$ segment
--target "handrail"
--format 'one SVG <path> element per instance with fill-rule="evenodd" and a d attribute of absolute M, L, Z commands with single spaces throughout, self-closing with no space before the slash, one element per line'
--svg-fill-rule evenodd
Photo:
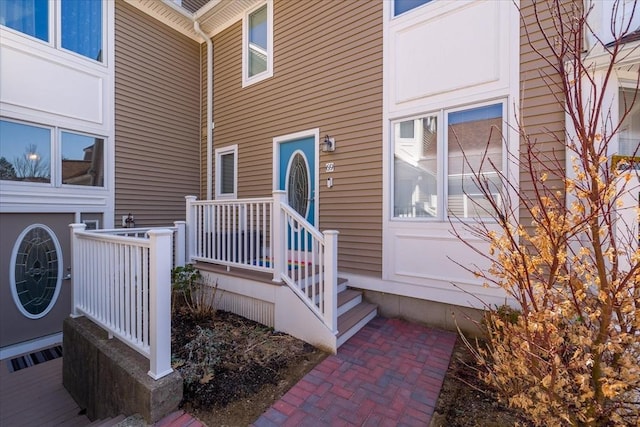
<path fill-rule="evenodd" d="M 308 307 L 333 333 L 337 333 L 337 238 L 338 232 L 331 230 L 321 233 L 310 223 L 287 203 L 284 192 L 274 192 L 276 217 L 275 221 L 279 221 L 278 228 L 283 239 L 278 239 L 280 246 L 277 250 L 277 254 L 287 253 L 287 263 L 276 263 L 276 273 Z"/>
<path fill-rule="evenodd" d="M 320 232 L 301 215 L 288 205 L 285 193 L 278 190 L 273 192 L 273 198 L 259 198 L 224 200 L 196 200 L 195 196 L 186 196 L 187 260 L 213 263 L 227 266 L 273 273 L 274 282 L 285 283 L 333 333 L 337 333 L 337 231 Z"/>
<path fill-rule="evenodd" d="M 71 224 L 72 273 L 72 317 L 85 316 L 107 330 L 110 337 L 114 336 L 151 360 L 149 375 L 156 380 L 171 373 L 171 330 L 170 326 L 171 272 L 171 263 L 175 230 L 165 229 L 149 229 L 144 237 L 134 237 L 108 234 L 108 231 L 85 231 L 86 224 Z"/>
<path fill-rule="evenodd" d="M 227 266 L 266 272 L 272 272 L 273 268 L 271 259 L 273 251 L 272 208 L 273 198 L 256 198 L 237 200 L 204 200 L 198 201 L 188 196 L 187 201 L 187 210 L 188 260 L 213 263 Z"/>

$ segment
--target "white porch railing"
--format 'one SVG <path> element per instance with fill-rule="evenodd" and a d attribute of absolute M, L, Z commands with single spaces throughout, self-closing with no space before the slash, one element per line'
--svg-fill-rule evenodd
<path fill-rule="evenodd" d="M 337 231 L 326 231 L 321 233 L 288 205 L 284 191 L 275 191 L 272 198 L 233 200 L 205 200 L 197 201 L 195 196 L 186 196 L 187 260 L 206 262 L 245 269 L 269 272 L 273 274 L 273 281 L 286 283 L 296 294 L 333 333 L 337 333 Z"/>
<path fill-rule="evenodd" d="M 73 287 L 72 292 L 72 316 L 76 317 L 84 315 L 108 331 L 110 338 L 114 336 L 151 360 L 148 374 L 156 380 L 171 373 L 171 266 L 184 264 L 184 227 L 184 223 L 177 222 L 175 227 L 156 229 L 122 229 L 85 231 L 85 224 L 71 224 L 71 231 Z"/>

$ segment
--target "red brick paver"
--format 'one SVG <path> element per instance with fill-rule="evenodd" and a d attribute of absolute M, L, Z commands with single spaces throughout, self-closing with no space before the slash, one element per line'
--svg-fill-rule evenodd
<path fill-rule="evenodd" d="M 386 319 L 377 317 L 341 347 L 337 355 L 328 357 L 310 372 L 257 420 L 253 427 L 287 426 L 424 426 L 429 424 L 448 365 L 456 338 L 454 333 L 429 328 L 397 319 Z"/>

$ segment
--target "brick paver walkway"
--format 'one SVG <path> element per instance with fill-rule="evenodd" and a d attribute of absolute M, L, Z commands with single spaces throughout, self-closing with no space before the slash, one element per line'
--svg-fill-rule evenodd
<path fill-rule="evenodd" d="M 424 426 L 429 424 L 448 365 L 456 338 L 454 333 L 429 328 L 397 319 L 388 319 L 377 317 L 338 350 L 338 354 L 327 358 L 312 370 L 254 423 L 254 427 L 287 426 Z"/>

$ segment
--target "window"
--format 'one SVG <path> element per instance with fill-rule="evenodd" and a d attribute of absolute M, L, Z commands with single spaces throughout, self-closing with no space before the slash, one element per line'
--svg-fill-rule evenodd
<path fill-rule="evenodd" d="M 50 129 L 1 120 L 0 125 L 0 168 L 0 179 L 4 180 L 15 181 L 47 183 L 51 182 L 51 152 L 52 134 Z"/>
<path fill-rule="evenodd" d="M 52 45 L 78 54 L 99 62 L 103 62 L 103 12 L 104 2 L 100 0 L 62 0 L 50 3 L 49 0 L 0 0 L 0 24 L 30 36 L 46 42 L 52 41 Z M 59 33 L 52 39 L 50 28 L 59 28 Z"/>
<path fill-rule="evenodd" d="M 0 3 L 0 24 L 41 40 L 47 42 L 49 41 L 49 0 L 2 0 Z"/>
<path fill-rule="evenodd" d="M 477 186 L 475 179 L 476 173 L 486 182 L 494 199 L 499 203 L 502 191 L 502 183 L 499 173 L 503 168 L 503 147 L 502 132 L 503 103 L 462 110 L 446 110 L 414 119 L 393 123 L 394 135 L 393 139 L 394 155 L 393 217 L 398 218 L 431 218 L 443 220 L 446 215 L 453 218 L 489 217 L 491 212 L 489 201 Z M 438 128 L 446 117 L 446 134 Z"/>
<path fill-rule="evenodd" d="M 272 42 L 273 38 L 272 29 L 272 1 L 270 0 L 268 2 L 248 13 L 243 20 L 243 86 L 246 86 L 269 77 L 273 76 L 272 65 Z"/>
<path fill-rule="evenodd" d="M 625 156 L 640 156 L 640 96 L 635 89 L 621 89 L 619 93 L 619 111 L 621 115 L 628 110 L 628 112 L 621 124 L 619 135 L 619 154 Z"/>
<path fill-rule="evenodd" d="M 100 62 L 102 61 L 102 0 L 85 0 L 81 1 L 73 0 L 63 0 L 61 4 L 61 46 L 66 49 Z"/>
<path fill-rule="evenodd" d="M 393 9 L 393 16 L 397 16 L 420 6 L 430 2 L 432 0 L 394 0 Z"/>
<path fill-rule="evenodd" d="M 61 132 L 62 154 L 62 184 L 92 186 L 103 186 L 104 180 L 104 167 L 103 152 L 104 140 L 100 138 L 96 138 L 68 132 Z"/>
<path fill-rule="evenodd" d="M 104 187 L 104 139 L 67 131 L 56 131 L 55 128 L 31 125 L 0 119 L 0 180 L 53 184 L 57 187 L 62 184 L 67 185 Z"/>
<path fill-rule="evenodd" d="M 228 198 L 233 199 L 237 198 L 236 192 L 237 184 L 237 145 L 233 145 L 233 146 L 216 149 L 216 186 L 216 198 Z"/>

